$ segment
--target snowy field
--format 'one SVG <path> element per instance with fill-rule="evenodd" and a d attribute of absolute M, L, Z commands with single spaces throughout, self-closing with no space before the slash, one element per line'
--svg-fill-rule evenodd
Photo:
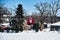
<path fill-rule="evenodd" d="M 32 31 L 27 31 L 29 30 L 17 33 L 0 33 L 0 40 L 60 40 L 60 33 L 56 31 L 41 31 L 37 32 L 30 30 Z"/>

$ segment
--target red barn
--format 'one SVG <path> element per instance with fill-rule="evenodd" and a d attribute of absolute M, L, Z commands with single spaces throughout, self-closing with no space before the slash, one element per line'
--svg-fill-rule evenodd
<path fill-rule="evenodd" d="M 33 25 L 35 22 L 33 17 L 31 16 L 30 15 L 27 19 L 27 24 L 29 25 Z"/>

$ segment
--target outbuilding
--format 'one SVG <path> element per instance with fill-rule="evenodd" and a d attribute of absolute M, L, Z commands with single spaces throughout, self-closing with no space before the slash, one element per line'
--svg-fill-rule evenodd
<path fill-rule="evenodd" d="M 55 30 L 58 31 L 60 30 L 60 22 L 56 22 L 56 23 L 51 24 L 50 30 L 53 31 Z"/>

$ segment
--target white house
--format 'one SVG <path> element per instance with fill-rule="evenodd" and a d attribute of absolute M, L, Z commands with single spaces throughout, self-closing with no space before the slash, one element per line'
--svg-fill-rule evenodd
<path fill-rule="evenodd" d="M 55 22 L 57 23 L 54 23 L 50 25 L 51 27 L 50 26 L 51 31 L 55 31 L 53 30 L 59 31 L 60 29 L 60 22 Z"/>

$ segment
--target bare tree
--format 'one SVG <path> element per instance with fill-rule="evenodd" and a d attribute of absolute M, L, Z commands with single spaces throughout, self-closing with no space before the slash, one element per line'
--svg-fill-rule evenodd
<path fill-rule="evenodd" d="M 38 21 L 38 17 L 40 15 L 36 12 L 32 12 L 32 15 L 36 21 L 35 22 Z M 36 19 L 37 19 L 37 20 L 36 20 Z"/>
<path fill-rule="evenodd" d="M 56 21 L 57 12 L 60 8 L 60 0 L 55 0 L 53 1 L 51 2 L 53 3 L 43 2 L 45 3 L 40 2 L 40 3 L 34 5 L 37 11 L 39 11 L 40 15 L 40 20 L 42 26 L 43 24 L 46 16 L 47 16 L 51 18 L 50 22 L 51 20 L 51 23 L 57 22 Z M 45 27 L 44 26 L 42 27 L 41 25 L 41 29 Z"/>
<path fill-rule="evenodd" d="M 51 6 L 51 15 L 50 13 L 51 17 L 51 23 L 57 22 L 56 21 L 57 12 L 60 8 L 60 0 L 54 0 L 56 1 L 52 1 Z"/>
<path fill-rule="evenodd" d="M 36 9 L 37 10 L 38 10 L 40 14 L 40 19 L 41 25 L 41 29 L 42 31 L 44 27 L 44 23 L 45 15 L 46 17 L 50 6 L 47 2 L 43 3 L 40 2 L 40 3 L 34 5 Z"/>

